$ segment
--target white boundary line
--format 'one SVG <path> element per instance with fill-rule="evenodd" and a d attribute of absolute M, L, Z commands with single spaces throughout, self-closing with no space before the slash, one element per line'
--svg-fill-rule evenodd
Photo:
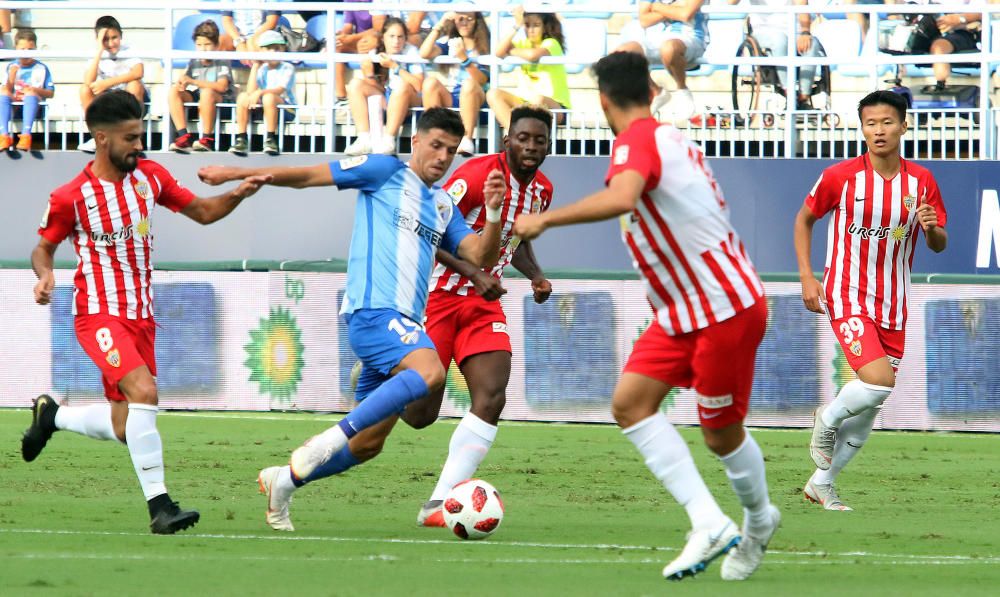
<path fill-rule="evenodd" d="M 489 549 L 481 546 L 524 548 L 592 550 L 674 552 L 678 548 L 642 545 L 553 543 L 506 541 L 484 541 L 468 542 L 459 540 L 344 537 L 279 534 L 267 535 L 245 534 L 186 533 L 178 536 L 198 539 L 246 540 L 383 544 L 412 545 L 458 546 L 464 549 Z M 932 554 L 907 554 L 858 551 L 838 552 L 769 550 L 769 554 L 794 558 L 798 557 L 828 561 L 832 558 L 869 560 L 865 564 L 883 563 L 942 564 L 1000 564 L 1000 556 L 983 556 Z M 75 536 L 109 536 L 150 538 L 148 533 L 101 531 L 81 531 L 42 529 L 0 529 L 0 534 L 66 535 Z M 571 563 L 602 562 L 606 560 L 580 559 L 557 559 L 545 561 Z M 608 559 L 606 563 L 647 563 L 658 560 L 628 560 Z M 544 561 L 531 558 L 523 559 L 524 563 Z M 442 559 L 441 562 L 464 561 L 460 560 Z M 336 558 L 330 561 L 348 561 Z M 516 558 L 509 561 L 518 562 L 522 560 Z M 505 561 L 491 558 L 488 561 Z M 480 561 L 475 558 L 468 561 Z"/>

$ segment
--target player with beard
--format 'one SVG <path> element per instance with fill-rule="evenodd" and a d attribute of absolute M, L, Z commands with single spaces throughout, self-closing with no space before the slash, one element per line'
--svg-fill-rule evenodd
<path fill-rule="evenodd" d="M 67 430 L 97 439 L 125 442 L 147 502 L 152 533 L 171 534 L 194 525 L 199 519 L 199 512 L 182 510 L 168 495 L 164 480 L 162 441 L 156 425 L 158 399 L 154 345 L 155 327 L 151 279 L 152 269 L 152 212 L 158 204 L 206 225 L 226 216 L 270 178 L 266 176 L 249 176 L 234 190 L 209 198 L 200 198 L 179 184 L 162 165 L 142 158 L 142 107 L 133 95 L 123 90 L 111 90 L 96 97 L 86 110 L 85 120 L 97 146 L 95 158 L 70 182 L 53 191 L 39 228 L 40 239 L 30 258 L 39 280 L 33 290 L 37 304 L 50 304 L 55 283 L 53 268 L 54 253 L 61 242 L 71 237 L 77 257 L 72 308 L 76 333 L 80 345 L 101 371 L 107 402 L 84 406 L 59 406 L 52 397 L 42 394 L 32 404 L 32 422 L 22 438 L 22 456 L 28 463 L 36 458 L 56 430 Z"/>
<path fill-rule="evenodd" d="M 472 159 L 459 167 L 444 186 L 468 225 L 479 233 L 486 226 L 486 188 L 492 172 L 501 172 L 508 186 L 500 209 L 501 237 L 500 257 L 495 266 L 482 269 L 439 249 L 426 310 L 426 330 L 445 370 L 454 358 L 468 383 L 472 406 L 453 434 L 447 459 L 434 492 L 419 513 L 417 523 L 424 526 L 444 526 L 441 504 L 444 496 L 453 485 L 472 476 L 494 442 L 511 368 L 511 348 L 504 311 L 498 299 L 506 292 L 502 285 L 503 269 L 511 263 L 531 281 L 535 302 L 544 302 L 551 293 L 551 286 L 537 263 L 529 243 L 521 243 L 510 233 L 515 219 L 522 213 L 538 213 L 547 209 L 552 197 L 552 183 L 538 170 L 548 153 L 552 115 L 547 109 L 524 105 L 512 111 L 510 133 L 504 140 L 505 151 Z M 378 455 L 396 422 L 396 416 L 359 433 L 310 476 L 285 484 L 281 466 L 261 470 L 260 485 L 268 497 L 268 523 L 277 530 L 291 530 L 289 507 L 293 491 L 307 483 L 341 473 Z M 422 399 L 409 404 L 400 417 L 416 429 L 428 426 L 438 418 L 444 391 L 443 386 Z M 363 380 L 369 369 L 354 372 Z"/>

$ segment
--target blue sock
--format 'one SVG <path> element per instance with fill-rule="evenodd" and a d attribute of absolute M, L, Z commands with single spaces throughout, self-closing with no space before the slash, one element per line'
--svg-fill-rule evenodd
<path fill-rule="evenodd" d="M 0 134 L 8 134 L 9 130 L 9 122 L 11 118 L 12 110 L 12 102 L 11 97 L 7 95 L 0 95 Z"/>
<path fill-rule="evenodd" d="M 293 475 L 291 476 L 293 484 L 297 487 L 310 483 L 316 480 L 336 475 L 353 467 L 360 463 L 357 459 L 351 452 L 348 446 L 344 446 L 341 450 L 333 455 L 329 460 L 318 467 L 307 477 L 301 480 Z"/>
<path fill-rule="evenodd" d="M 427 384 L 415 370 L 406 369 L 388 380 L 371 393 L 353 410 L 342 419 L 338 425 L 349 439 L 362 430 L 375 424 L 394 414 L 402 411 L 406 405 L 427 395 L 428 391 Z"/>
<path fill-rule="evenodd" d="M 33 125 L 39 106 L 39 98 L 36 96 L 25 96 L 23 99 L 23 121 L 21 129 L 22 133 L 30 134 L 32 129 Z"/>

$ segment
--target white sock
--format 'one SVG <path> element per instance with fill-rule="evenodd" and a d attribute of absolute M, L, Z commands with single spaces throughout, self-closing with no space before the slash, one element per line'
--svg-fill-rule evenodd
<path fill-rule="evenodd" d="M 861 449 L 865 443 L 871 432 L 880 408 L 874 407 L 847 419 L 840 426 L 837 433 L 837 437 L 830 468 L 825 471 L 817 469 L 812 478 L 813 482 L 819 484 L 828 484 L 833 483 L 840 472 Z"/>
<path fill-rule="evenodd" d="M 769 531 L 772 523 L 767 506 L 770 504 L 763 456 L 759 446 L 747 430 L 744 442 L 735 450 L 720 458 L 725 467 L 727 476 L 744 509 L 744 526 L 747 533 L 752 536 L 762 536 Z"/>
<path fill-rule="evenodd" d="M 82 406 L 60 406 L 56 412 L 55 419 L 55 424 L 58 429 L 71 431 L 92 438 L 102 440 L 118 440 L 114 432 L 111 417 L 111 405 L 105 401 L 104 403 Z"/>
<path fill-rule="evenodd" d="M 713 529 L 728 520 L 709 491 L 695 466 L 687 445 L 663 413 L 657 413 L 622 431 L 644 457 L 646 465 L 678 503 L 685 507 L 694 529 Z"/>
<path fill-rule="evenodd" d="M 879 386 L 865 383 L 856 379 L 844 385 L 833 402 L 832 402 L 823 410 L 822 417 L 824 424 L 831 427 L 838 428 L 844 420 L 859 414 L 871 408 L 881 405 L 892 391 L 892 387 Z"/>
<path fill-rule="evenodd" d="M 167 493 L 164 482 L 164 471 L 161 438 L 156 426 L 157 406 L 135 403 L 129 403 L 125 430 L 127 444 L 134 467 L 144 494 L 147 501 L 159 495 Z"/>
<path fill-rule="evenodd" d="M 449 453 L 436 486 L 429 500 L 443 500 L 451 488 L 459 482 L 472 477 L 494 442 L 498 428 L 486 422 L 469 412 L 463 418 L 452 435 L 449 446 Z"/>

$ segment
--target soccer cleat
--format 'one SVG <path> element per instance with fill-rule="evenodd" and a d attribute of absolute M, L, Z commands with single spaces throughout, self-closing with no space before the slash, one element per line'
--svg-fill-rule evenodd
<path fill-rule="evenodd" d="M 681 580 L 689 576 L 693 576 L 705 570 L 708 564 L 720 556 L 728 552 L 742 541 L 740 531 L 732 520 L 726 519 L 725 524 L 714 530 L 703 530 L 691 531 L 688 535 L 687 543 L 679 556 L 665 566 L 663 570 L 663 576 L 669 580 Z"/>
<path fill-rule="evenodd" d="M 152 533 L 157 534 L 173 534 L 177 532 L 194 526 L 200 520 L 200 515 L 198 511 L 189 511 L 181 510 L 177 502 L 170 501 L 167 505 L 159 510 L 151 519 L 150 526 Z"/>
<path fill-rule="evenodd" d="M 231 153 L 242 156 L 246 156 L 249 150 L 248 143 L 247 139 L 238 136 L 233 145 L 227 150 Z"/>
<path fill-rule="evenodd" d="M 272 529 L 282 531 L 294 531 L 294 527 L 290 519 L 289 509 L 292 496 L 292 492 L 282 489 L 277 477 L 283 472 L 283 467 L 273 466 L 261 470 L 258 477 L 259 492 L 266 495 L 268 499 L 266 517 L 266 522 Z"/>
<path fill-rule="evenodd" d="M 32 423 L 24 433 L 22 439 L 22 457 L 27 463 L 35 460 L 57 429 L 55 425 L 55 414 L 59 407 L 55 400 L 50 395 L 42 394 L 34 400 L 32 407 Z"/>
<path fill-rule="evenodd" d="M 0 151 L 6 151 L 10 149 L 14 145 L 13 136 L 5 134 L 0 134 Z"/>
<path fill-rule="evenodd" d="M 457 149 L 458 154 L 464 157 L 470 157 L 475 154 L 476 148 L 475 143 L 473 139 L 469 137 L 463 137 Z"/>
<path fill-rule="evenodd" d="M 828 426 L 823 422 L 822 415 L 826 407 L 820 406 L 814 413 L 814 425 L 809 448 L 811 457 L 817 467 L 821 470 L 829 470 L 831 463 L 836 441 L 836 436 L 837 428 Z"/>
<path fill-rule="evenodd" d="M 853 511 L 853 509 L 842 502 L 833 484 L 820 484 L 814 483 L 811 478 L 806 484 L 803 490 L 804 497 L 809 501 L 822 505 L 826 510 L 843 511 Z"/>
<path fill-rule="evenodd" d="M 186 154 L 191 151 L 193 136 L 190 132 L 183 135 L 179 136 L 170 144 L 169 149 L 171 151 Z"/>
<path fill-rule="evenodd" d="M 265 154 L 274 156 L 279 154 L 278 142 L 276 138 L 270 137 L 265 140 L 263 144 L 263 151 Z"/>
<path fill-rule="evenodd" d="M 349 145 L 344 151 L 345 155 L 352 156 L 359 156 L 372 153 L 372 148 L 367 135 L 357 137 L 354 142 Z"/>
<path fill-rule="evenodd" d="M 32 145 L 32 136 L 27 133 L 23 133 L 19 135 L 18 142 L 15 148 L 20 151 L 31 151 Z"/>
<path fill-rule="evenodd" d="M 83 152 L 90 153 L 96 153 L 96 140 L 92 138 L 87 141 L 82 143 L 78 146 L 78 150 Z"/>
<path fill-rule="evenodd" d="M 203 136 L 192 144 L 192 150 L 199 152 L 205 152 L 214 151 L 215 145 L 215 139 L 210 136 Z"/>
<path fill-rule="evenodd" d="M 417 521 L 417 526 L 428 527 L 446 527 L 443 515 L 443 500 L 430 500 L 425 503 L 418 514 Z"/>
<path fill-rule="evenodd" d="M 769 505 L 768 509 L 772 524 L 769 530 L 762 536 L 756 537 L 747 533 L 744 521 L 744 528 L 742 532 L 742 538 L 738 545 L 727 553 L 721 567 L 721 576 L 723 580 L 744 580 L 750 577 L 760 565 L 770 541 L 776 531 L 780 525 L 781 517 L 779 510 L 773 505 Z"/>

